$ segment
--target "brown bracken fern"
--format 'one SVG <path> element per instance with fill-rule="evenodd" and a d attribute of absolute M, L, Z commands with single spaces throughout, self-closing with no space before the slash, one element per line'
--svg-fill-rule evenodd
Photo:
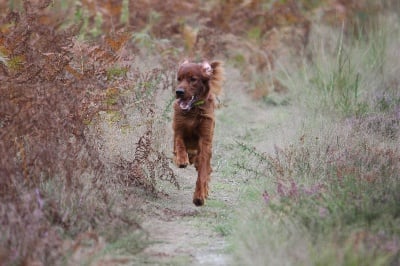
<path fill-rule="evenodd" d="M 82 247 L 79 238 L 89 234 L 98 240 L 102 237 L 111 241 L 119 236 L 121 229 L 131 232 L 142 231 L 132 214 L 133 202 L 128 203 L 114 200 L 120 195 L 115 191 L 125 191 L 116 177 L 108 175 L 109 165 L 101 157 L 101 150 L 92 140 L 102 138 L 89 129 L 96 121 L 100 111 L 118 111 L 122 109 L 123 101 L 121 91 L 136 88 L 140 74 L 127 75 L 133 62 L 132 56 L 126 53 L 130 35 L 125 32 L 110 33 L 100 40 L 91 43 L 83 41 L 76 37 L 79 32 L 79 24 L 61 29 L 61 23 L 50 25 L 45 18 L 49 12 L 48 5 L 54 1 L 42 1 L 38 4 L 24 0 L 23 11 L 19 13 L 12 11 L 0 16 L 0 200 L 0 265 L 26 265 L 38 263 L 49 265 L 59 265 L 66 254 L 73 254 Z M 164 179 L 178 185 L 165 155 L 147 144 L 154 141 L 151 130 L 140 138 L 134 160 L 124 174 L 135 180 L 131 185 L 141 185 L 147 190 L 156 193 L 156 180 Z M 144 245 L 143 234 L 139 234 L 133 252 L 138 252 Z M 65 245 L 62 239 L 71 237 L 71 244 Z M 117 213 L 115 204 L 124 209 L 124 213 Z M 139 166 L 146 167 L 145 171 L 133 170 Z M 149 117 L 139 117 L 138 125 Z"/>

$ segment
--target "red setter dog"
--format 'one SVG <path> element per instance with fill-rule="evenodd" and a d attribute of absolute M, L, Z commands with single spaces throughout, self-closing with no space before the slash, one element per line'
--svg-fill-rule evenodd
<path fill-rule="evenodd" d="M 208 196 L 208 185 L 212 170 L 210 162 L 212 154 L 212 143 L 215 124 L 214 110 L 216 105 L 216 96 L 220 94 L 222 89 L 223 73 L 222 63 L 218 61 L 210 62 L 196 63 L 185 61 L 179 67 L 177 76 L 178 84 L 176 91 L 176 99 L 174 103 L 174 108 L 173 126 L 174 134 L 174 161 L 181 169 L 193 163 L 198 173 L 195 192 L 194 191 L 193 202 L 196 206 L 202 206 Z"/>

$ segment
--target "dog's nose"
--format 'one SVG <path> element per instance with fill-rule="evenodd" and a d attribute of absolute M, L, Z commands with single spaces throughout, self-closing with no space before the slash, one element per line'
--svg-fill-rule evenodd
<path fill-rule="evenodd" d="M 177 88 L 176 91 L 176 96 L 178 97 L 182 97 L 184 94 L 184 89 L 182 88 Z"/>

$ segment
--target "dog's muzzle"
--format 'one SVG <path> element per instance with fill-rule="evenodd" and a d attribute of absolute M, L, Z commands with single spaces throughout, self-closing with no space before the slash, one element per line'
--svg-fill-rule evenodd
<path fill-rule="evenodd" d="M 183 88 L 177 88 L 175 92 L 176 92 L 176 97 L 178 98 L 182 98 L 184 96 L 185 92 Z"/>

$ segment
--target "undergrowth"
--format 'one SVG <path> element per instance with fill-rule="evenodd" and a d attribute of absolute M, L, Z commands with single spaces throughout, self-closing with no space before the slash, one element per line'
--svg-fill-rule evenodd
<path fill-rule="evenodd" d="M 282 68 L 282 82 L 295 93 L 296 101 L 314 113 L 335 117 L 346 117 L 354 115 L 361 116 L 375 111 L 375 103 L 382 97 L 392 97 L 394 101 L 398 101 L 397 84 L 397 74 L 398 68 L 393 60 L 398 54 L 391 46 L 398 42 L 394 40 L 399 33 L 396 15 L 388 15 L 386 19 L 378 18 L 369 33 L 356 38 L 345 35 L 344 26 L 327 34 L 328 29 L 324 26 L 316 28 L 310 43 L 310 47 L 314 52 L 310 61 L 304 60 L 300 68 Z"/>
<path fill-rule="evenodd" d="M 306 135 L 297 143 L 283 149 L 276 148 L 275 155 L 264 154 L 249 145 L 240 143 L 241 152 L 247 154 L 247 161 L 236 165 L 245 175 L 254 177 L 255 188 L 251 185 L 244 202 L 249 209 L 238 224 L 240 229 L 235 242 L 240 263 L 259 263 L 269 265 L 279 263 L 314 265 L 389 265 L 398 263 L 400 251 L 400 219 L 399 197 L 400 179 L 400 152 L 397 146 L 400 130 L 397 107 L 392 112 L 375 117 L 352 120 L 348 131 L 332 128 L 333 132 L 320 134 L 315 137 Z M 373 126 L 377 121 L 388 124 Z M 293 242 L 286 247 L 285 241 Z M 279 256 L 273 253 L 278 252 Z"/>
<path fill-rule="evenodd" d="M 310 113 L 304 120 L 304 127 L 298 140 L 283 148 L 275 147 L 275 154 L 266 154 L 250 143 L 236 142 L 237 153 L 241 155 L 235 166 L 238 175 L 247 176 L 250 184 L 244 193 L 242 203 L 245 207 L 237 213 L 240 217 L 233 231 L 233 246 L 237 265 L 398 265 L 400 256 L 400 210 L 399 206 L 400 170 L 400 151 L 398 145 L 400 136 L 398 78 L 399 69 L 392 59 L 397 53 L 393 48 L 398 41 L 398 17 L 387 16 L 387 20 L 395 24 L 380 24 L 379 32 L 372 31 L 361 39 L 346 37 L 342 31 L 333 47 L 326 43 L 313 53 L 313 61 L 305 63 L 300 75 L 292 72 L 286 76 L 289 87 L 299 101 L 293 103 Z"/>
<path fill-rule="evenodd" d="M 147 234 L 140 226 L 132 188 L 140 187 L 154 196 L 160 191 L 158 183 L 163 180 L 179 187 L 166 155 L 155 147 L 158 136 L 153 133 L 162 116 L 162 111 L 155 108 L 154 96 L 171 88 L 171 81 L 160 74 L 165 72 L 161 69 L 145 70 L 133 67 L 134 57 L 126 53 L 130 36 L 127 32 L 110 33 L 97 42 L 84 41 L 77 37 L 81 27 L 77 24 L 66 28 L 47 24 L 46 15 L 51 1 L 43 1 L 38 4 L 25 0 L 21 12 L 11 12 L 1 17 L 0 46 L 2 60 L 0 66 L 0 93 L 1 97 L 0 114 L 0 151 L 2 155 L 0 159 L 0 265 L 28 265 L 40 263 L 47 265 L 73 264 L 101 260 L 110 252 L 134 255 L 147 245 Z M 119 157 L 120 164 L 128 166 L 118 169 L 104 159 L 102 146 L 98 141 L 103 135 L 93 130 L 103 113 L 114 114 L 114 121 L 121 128 L 126 120 L 126 91 L 133 104 L 129 106 L 146 115 L 136 117 L 133 125 L 145 124 L 148 128 L 132 146 L 136 151 L 130 161 Z"/>
<path fill-rule="evenodd" d="M 239 68 L 254 98 L 284 105 L 293 103 L 289 96 L 278 102 L 269 98 L 271 92 L 283 93 L 294 92 L 294 84 L 307 91 L 307 97 L 298 98 L 322 113 L 321 105 L 308 100 L 318 94 L 318 102 L 334 113 L 351 118 L 355 127 L 379 132 L 384 139 L 398 140 L 398 73 L 396 57 L 387 52 L 386 47 L 397 50 L 397 43 L 385 42 L 392 33 L 377 30 L 374 44 L 370 40 L 367 25 L 389 6 L 398 11 L 399 7 L 396 1 L 284 1 L 179 1 L 172 0 L 53 1 L 0 1 L 0 45 L 0 265 L 41 265 L 114 264 L 130 261 L 108 255 L 134 256 L 148 244 L 147 233 L 141 227 L 137 216 L 140 198 L 144 194 L 155 196 L 165 192 L 162 188 L 167 184 L 179 189 L 177 178 L 170 167 L 168 133 L 170 111 L 173 98 L 169 91 L 174 85 L 176 64 L 185 56 L 200 59 L 225 58 Z M 376 168 L 375 163 L 396 158 L 398 150 L 385 145 L 381 147 L 368 142 L 347 143 L 340 138 L 339 144 L 321 142 L 311 150 L 304 146 L 277 151 L 276 157 L 266 156 L 244 143 L 240 144 L 243 159 L 254 158 L 255 166 L 245 160 L 235 167 L 258 177 L 274 176 L 277 193 L 269 187 L 254 194 L 262 197 L 262 212 L 270 213 L 272 217 L 290 217 L 290 210 L 296 209 L 294 219 L 280 237 L 292 235 L 290 230 L 308 238 L 311 247 L 308 254 L 322 254 L 315 244 L 322 232 L 326 232 L 332 246 L 346 244 L 338 252 L 341 258 L 358 259 L 357 249 L 386 254 L 391 261 L 398 247 L 397 228 L 390 223 L 383 235 L 379 231 L 383 209 L 389 215 L 388 224 L 399 210 L 390 203 L 398 198 L 392 193 L 398 182 L 392 178 L 385 186 L 377 173 L 382 170 L 389 177 L 398 167 L 394 160 L 393 169 L 384 165 Z M 312 40 L 311 30 L 316 23 L 310 17 L 320 13 L 322 24 L 341 28 L 326 59 L 306 50 Z M 304 55 L 315 63 L 303 73 L 291 72 L 286 82 L 276 76 L 279 64 L 290 61 L 297 65 Z M 332 155 L 335 159 L 328 170 L 307 165 L 319 160 L 328 160 Z M 314 222 L 315 206 L 327 217 L 338 216 L 332 221 Z M 366 197 L 378 184 L 377 199 L 370 200 Z M 348 235 L 331 230 L 341 223 Z M 353 213 L 358 213 L 354 222 L 345 220 Z M 329 178 L 320 181 L 318 173 L 327 173 Z M 312 154 L 321 147 L 328 151 L 324 154 Z M 356 232 L 350 229 L 361 224 L 368 224 Z M 310 181 L 297 180 L 302 174 L 309 176 Z M 370 211 L 370 205 L 382 207 L 376 212 Z M 323 258 L 335 256 L 329 248 Z M 357 37 L 353 43 L 347 42 L 346 36 Z M 313 234 L 308 234 L 314 225 L 319 229 Z M 340 198 L 339 203 L 333 203 L 332 197 Z M 354 184 L 349 188 L 343 189 L 343 184 Z M 348 211 L 342 206 L 353 203 Z M 297 177 L 286 171 L 297 171 Z M 361 61 L 354 61 L 357 52 Z M 276 251 L 286 252 L 277 245 Z M 347 154 L 340 149 L 347 146 Z M 381 111 L 392 116 L 381 116 Z M 310 196 L 308 190 L 317 191 Z"/>

